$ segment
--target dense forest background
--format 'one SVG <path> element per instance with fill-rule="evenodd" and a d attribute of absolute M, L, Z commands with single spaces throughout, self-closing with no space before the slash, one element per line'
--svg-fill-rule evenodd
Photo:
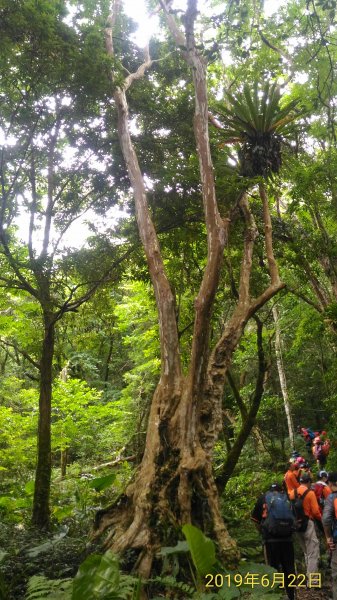
<path fill-rule="evenodd" d="M 148 23 L 155 31 L 145 50 L 137 43 L 137 22 L 123 11 L 122 1 L 4 0 L 0 1 L 0 190 L 0 520 L 0 598 L 86 598 L 235 598 L 223 587 L 206 591 L 202 578 L 214 564 L 200 564 L 193 548 L 208 556 L 215 550 L 224 569 L 238 569 L 239 554 L 247 561 L 262 562 L 256 533 L 246 524 L 256 497 L 273 481 L 281 479 L 294 448 L 310 460 L 298 427 L 327 430 L 332 445 L 327 468 L 336 469 L 337 231 L 336 70 L 337 41 L 335 0 L 297 0 L 278 4 L 261 0 L 148 2 Z"/>

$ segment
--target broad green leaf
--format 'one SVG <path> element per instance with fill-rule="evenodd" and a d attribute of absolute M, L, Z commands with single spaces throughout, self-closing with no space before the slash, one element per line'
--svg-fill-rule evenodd
<path fill-rule="evenodd" d="M 118 589 L 120 581 L 120 577 L 118 561 L 117 557 L 109 551 L 102 556 L 96 555 L 90 555 L 80 566 L 79 570 L 74 579 L 73 584 L 72 600 L 92 600 L 99 599 L 103 600 L 109 597 L 113 597 L 114 592 Z"/>
<path fill-rule="evenodd" d="M 94 580 L 96 571 L 99 566 L 101 561 L 101 555 L 91 554 L 93 555 L 88 556 L 85 561 L 81 564 L 77 573 L 73 581 L 72 600 L 83 600 L 85 597 L 87 600 L 91 600 L 95 597 L 94 594 Z"/>
<path fill-rule="evenodd" d="M 6 496 L 1 496 L 0 499 L 0 507 L 6 508 L 7 509 L 14 508 L 16 504 L 16 499 L 12 497 Z"/>
<path fill-rule="evenodd" d="M 68 528 L 63 526 L 60 532 L 51 539 L 39 545 L 27 550 L 26 553 L 31 559 L 39 555 L 49 551 L 57 544 L 66 536 L 68 532 Z"/>
<path fill-rule="evenodd" d="M 232 586 L 224 586 L 218 590 L 217 598 L 218 598 L 222 600 L 231 600 L 237 598 L 241 596 L 240 588 L 234 585 L 230 585 Z"/>
<path fill-rule="evenodd" d="M 102 557 L 99 565 L 96 571 L 94 581 L 94 590 L 98 593 L 99 597 L 103 596 L 108 593 L 115 591 L 119 586 L 120 578 L 119 565 L 117 557 L 110 551 L 107 551 Z"/>
<path fill-rule="evenodd" d="M 216 559 L 214 542 L 208 538 L 196 527 L 189 524 L 183 526 L 182 530 L 187 540 L 192 557 L 193 562 L 197 572 L 201 578 L 211 571 Z"/>
<path fill-rule="evenodd" d="M 179 542 L 175 545 L 177 546 L 167 547 L 162 547 L 160 551 L 160 555 L 165 556 L 166 556 L 177 553 L 188 552 L 189 550 L 189 544 L 185 541 L 177 541 Z"/>
<path fill-rule="evenodd" d="M 69 506 L 61 507 L 61 506 L 53 509 L 53 514 L 55 518 L 59 521 L 61 521 L 65 518 L 68 517 L 73 514 L 74 510 L 74 506 Z"/>
<path fill-rule="evenodd" d="M 35 481 L 33 480 L 29 481 L 28 481 L 25 486 L 24 489 L 27 495 L 32 495 L 34 492 L 35 485 Z"/>
<path fill-rule="evenodd" d="M 115 481 L 116 477 L 116 476 L 113 472 L 112 474 L 94 479 L 89 482 L 89 487 L 94 489 L 97 491 L 102 491 L 106 489 L 111 486 L 111 484 Z"/>

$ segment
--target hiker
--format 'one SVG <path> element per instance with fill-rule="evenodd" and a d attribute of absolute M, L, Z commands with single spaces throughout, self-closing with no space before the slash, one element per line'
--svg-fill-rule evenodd
<path fill-rule="evenodd" d="M 298 477 L 298 481 L 304 474 L 308 474 L 313 480 L 313 476 L 309 463 L 306 461 L 303 462 L 305 463 L 301 463 L 301 465 L 299 469 L 297 477 Z"/>
<path fill-rule="evenodd" d="M 299 432 L 302 436 L 304 439 L 306 443 L 306 447 L 309 454 L 311 453 L 311 448 L 312 442 L 315 436 L 315 433 L 309 428 L 303 428 L 299 427 Z"/>
<path fill-rule="evenodd" d="M 318 573 L 319 551 L 319 543 L 315 528 L 314 521 L 321 522 L 321 515 L 316 496 L 314 491 L 310 489 L 312 479 L 309 474 L 304 473 L 300 479 L 300 486 L 290 492 L 289 497 L 294 503 L 295 511 L 297 514 L 297 519 L 302 519 L 302 525 L 297 531 L 300 544 L 304 553 L 308 579 L 310 580 L 310 573 Z M 303 516 L 299 515 L 301 511 Z"/>
<path fill-rule="evenodd" d="M 295 461 L 296 471 L 296 475 L 298 482 L 305 469 L 305 465 L 308 464 L 302 456 L 299 456 Z"/>
<path fill-rule="evenodd" d="M 291 455 L 291 459 L 288 461 L 291 462 L 295 460 L 300 457 L 300 453 L 298 451 L 294 450 Z"/>
<path fill-rule="evenodd" d="M 325 470 L 321 470 L 318 475 L 318 479 L 312 486 L 312 488 L 315 493 L 317 499 L 321 514 L 322 514 L 325 503 L 326 498 L 331 494 L 331 490 L 327 483 L 328 478 L 328 474 Z"/>
<path fill-rule="evenodd" d="M 326 498 L 322 519 L 323 525 L 328 547 L 331 553 L 331 565 L 332 587 L 333 600 L 337 600 L 337 526 L 336 528 L 337 520 L 337 472 L 333 472 L 329 474 L 328 479 L 329 486 L 331 490 L 331 494 Z"/>
<path fill-rule="evenodd" d="M 297 476 L 298 476 L 298 472 L 297 459 L 296 460 L 289 463 L 289 466 L 287 471 L 284 476 L 284 480 L 283 480 L 286 491 L 288 495 L 293 490 L 299 487 L 299 482 Z"/>
<path fill-rule="evenodd" d="M 328 439 L 323 442 L 319 436 L 316 436 L 313 441 L 312 452 L 315 459 L 319 468 L 323 468 L 325 466 L 330 449 L 330 443 Z"/>
<path fill-rule="evenodd" d="M 289 600 L 294 600 L 295 596 L 295 592 L 294 587 L 289 587 L 288 584 L 293 582 L 293 577 L 289 582 L 289 577 L 295 573 L 294 552 L 292 537 L 295 521 L 291 506 L 286 494 L 282 490 L 281 484 L 273 483 L 267 492 L 258 498 L 251 516 L 261 534 L 264 547 L 264 552 L 266 563 L 274 568 L 279 572 L 284 573 L 285 579 L 285 587 Z"/>

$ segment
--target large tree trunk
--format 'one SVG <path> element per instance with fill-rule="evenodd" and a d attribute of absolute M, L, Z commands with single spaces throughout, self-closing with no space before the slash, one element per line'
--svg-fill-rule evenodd
<path fill-rule="evenodd" d="M 174 389 L 169 389 L 160 382 L 154 395 L 151 408 L 144 454 L 140 468 L 135 480 L 127 489 L 126 493 L 117 506 L 97 514 L 97 530 L 96 535 L 100 535 L 107 527 L 114 526 L 113 532 L 107 540 L 107 545 L 112 544 L 113 551 L 122 552 L 131 547 L 141 551 L 138 563 L 138 569 L 144 576 L 149 574 L 154 554 L 161 545 L 176 543 L 177 528 L 192 522 L 206 532 L 217 538 L 221 554 L 228 565 L 234 565 L 238 556 L 235 543 L 229 536 L 221 516 L 217 489 L 214 481 L 210 457 L 200 443 L 197 402 L 191 395 L 191 385 L 189 376 L 185 379 L 176 377 Z"/>
<path fill-rule="evenodd" d="M 54 350 L 54 336 L 55 324 L 51 315 L 46 311 L 43 316 L 44 320 L 44 337 L 43 341 L 40 365 L 39 419 L 38 426 L 38 441 L 37 460 L 33 506 L 32 523 L 41 529 L 49 529 L 50 523 L 50 509 L 49 505 L 51 472 L 51 409 L 52 387 L 52 366 Z"/>

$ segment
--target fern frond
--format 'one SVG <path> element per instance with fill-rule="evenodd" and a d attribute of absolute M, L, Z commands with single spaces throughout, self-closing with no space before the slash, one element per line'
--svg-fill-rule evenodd
<path fill-rule="evenodd" d="M 72 579 L 65 579 L 51 580 L 39 575 L 34 575 L 29 579 L 25 600 L 71 600 L 72 592 Z"/>
<path fill-rule="evenodd" d="M 164 576 L 160 577 L 151 578 L 149 581 L 155 583 L 161 584 L 165 587 L 173 588 L 185 593 L 187 597 L 192 597 L 195 593 L 195 589 L 187 584 L 178 581 L 172 576 Z"/>

